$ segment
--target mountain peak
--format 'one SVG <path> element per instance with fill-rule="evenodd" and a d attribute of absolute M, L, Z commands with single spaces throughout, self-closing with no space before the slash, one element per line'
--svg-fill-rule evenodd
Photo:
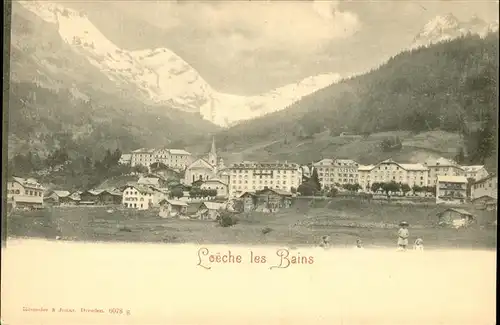
<path fill-rule="evenodd" d="M 451 13 L 442 16 L 438 16 L 436 17 L 430 21 L 425 25 L 422 33 L 426 33 L 428 34 L 433 32 L 438 29 L 442 30 L 443 29 L 449 29 L 458 27 L 459 23 L 460 23 L 458 19 Z"/>
<path fill-rule="evenodd" d="M 450 12 L 441 17 L 449 22 L 457 22 L 459 21 L 457 17 Z"/>
<path fill-rule="evenodd" d="M 492 30 L 494 30 L 494 25 L 489 24 L 474 14 L 468 21 L 461 21 L 451 13 L 444 15 L 438 16 L 428 22 L 414 39 L 411 48 L 415 48 L 453 39 L 468 34 L 476 34 L 482 37 Z"/>
<path fill-rule="evenodd" d="M 333 73 L 314 76 L 274 89 L 262 94 L 251 96 L 241 96 L 220 92 L 212 88 L 194 68 L 173 51 L 166 48 L 145 49 L 132 51 L 120 48 L 104 35 L 83 12 L 67 8 L 62 4 L 49 1 L 19 1 L 21 5 L 44 20 L 55 25 L 57 35 L 74 54 L 100 71 L 100 75 L 119 89 L 127 89 L 126 94 L 149 105 L 170 107 L 178 110 L 201 114 L 203 118 L 221 126 L 260 116 L 283 109 L 305 96 L 340 80 L 340 76 Z"/>

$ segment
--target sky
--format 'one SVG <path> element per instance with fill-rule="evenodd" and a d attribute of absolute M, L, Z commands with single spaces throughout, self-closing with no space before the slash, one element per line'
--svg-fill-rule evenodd
<path fill-rule="evenodd" d="M 413 39 L 428 21 L 439 15 L 451 13 L 461 20 L 468 20 L 474 14 L 487 21 L 498 20 L 498 1 L 375 1 L 369 0 L 265 1 L 89 1 L 84 3 L 72 2 L 70 5 L 85 12 L 93 23 L 111 40 L 120 47 L 132 50 L 159 47 L 167 47 L 179 55 L 199 72 L 203 78 L 217 90 L 238 94 L 254 94 L 295 82 L 312 75 L 327 73 L 339 73 L 344 76 L 366 71 L 379 65 L 411 44 Z"/>

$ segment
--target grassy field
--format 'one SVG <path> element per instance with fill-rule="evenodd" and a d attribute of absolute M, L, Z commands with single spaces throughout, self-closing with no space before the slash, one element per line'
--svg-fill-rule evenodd
<path fill-rule="evenodd" d="M 239 215 L 239 224 L 226 228 L 218 226 L 215 222 L 193 220 L 161 219 L 156 211 L 139 211 L 116 209 L 109 214 L 106 207 L 80 207 L 54 208 L 36 212 L 14 212 L 8 218 L 8 237 L 32 237 L 54 239 L 58 236 L 68 240 L 89 241 L 112 241 L 217 244 L 244 244 L 251 245 L 268 244 L 298 246 L 317 244 L 322 235 L 330 235 L 333 245 L 341 247 L 354 245 L 356 239 L 361 238 L 367 247 L 389 247 L 395 244 L 398 221 L 405 220 L 410 223 L 410 242 L 418 236 L 422 237 L 427 248 L 496 248 L 496 226 L 492 225 L 496 218 L 495 212 L 465 208 L 476 216 L 477 222 L 468 228 L 460 229 L 443 228 L 437 225 L 436 213 L 444 209 L 432 204 L 413 205 L 391 204 L 372 201 L 371 203 L 350 199 L 339 199 L 314 201 L 298 199 L 291 208 L 272 214 L 253 213 Z"/>

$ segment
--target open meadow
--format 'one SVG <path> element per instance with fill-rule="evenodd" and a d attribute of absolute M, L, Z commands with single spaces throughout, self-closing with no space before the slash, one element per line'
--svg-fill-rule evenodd
<path fill-rule="evenodd" d="M 323 235 L 330 235 L 332 245 L 339 247 L 352 246 L 359 237 L 366 247 L 388 247 L 395 246 L 398 223 L 403 220 L 410 223 L 410 243 L 418 237 L 423 238 L 426 249 L 443 248 L 479 248 L 496 249 L 496 215 L 494 211 L 477 210 L 472 207 L 462 207 L 475 215 L 475 222 L 467 228 L 456 229 L 439 226 L 436 214 L 447 207 L 430 204 L 402 204 L 372 201 L 368 202 L 357 199 L 344 199 L 337 198 L 324 200 L 297 199 L 291 207 L 271 214 L 252 212 L 237 215 L 238 223 L 230 227 L 222 227 L 212 221 L 168 219 L 159 218 L 157 210 L 139 211 L 120 208 L 98 207 L 59 207 L 49 208 L 42 211 L 15 211 L 7 218 L 8 237 L 28 237 L 54 239 L 58 236 L 64 240 L 89 241 L 114 241 L 164 243 L 231 244 L 256 245 L 266 244 L 275 245 L 308 246 L 317 244 Z"/>

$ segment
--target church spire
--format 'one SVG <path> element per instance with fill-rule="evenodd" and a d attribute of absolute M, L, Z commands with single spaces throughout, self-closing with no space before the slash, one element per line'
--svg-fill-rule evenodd
<path fill-rule="evenodd" d="M 213 136 L 211 149 L 210 153 L 215 156 L 216 156 L 216 150 L 215 141 L 215 137 Z"/>
<path fill-rule="evenodd" d="M 215 142 L 215 136 L 214 138 L 213 136 L 211 149 L 207 156 L 208 157 L 208 161 L 213 167 L 217 166 L 217 156 Z"/>

